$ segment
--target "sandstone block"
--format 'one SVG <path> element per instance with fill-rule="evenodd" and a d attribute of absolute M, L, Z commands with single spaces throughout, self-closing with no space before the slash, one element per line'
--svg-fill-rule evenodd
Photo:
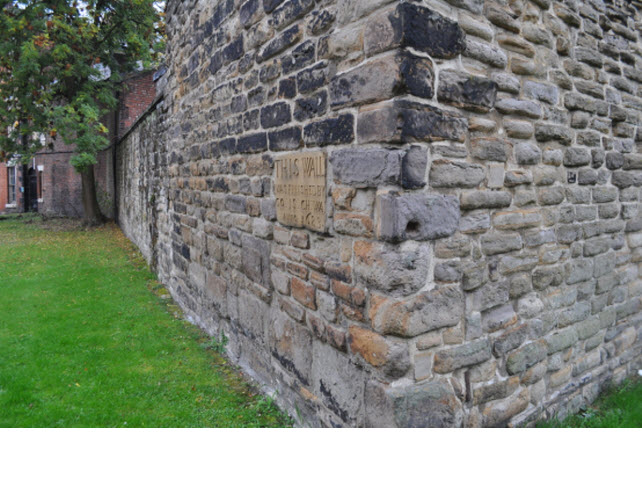
<path fill-rule="evenodd" d="M 435 107 L 406 100 L 394 100 L 392 103 L 359 112 L 357 130 L 360 143 L 382 142 L 403 143 L 428 141 L 447 140 L 463 141 L 468 128 L 467 119 L 458 114 L 442 110 Z"/>
<path fill-rule="evenodd" d="M 538 227 L 542 221 L 542 218 L 538 210 L 521 210 L 520 211 L 504 212 L 495 213 L 492 218 L 493 224 L 497 229 L 504 230 L 514 230 Z"/>
<path fill-rule="evenodd" d="M 334 78 L 330 84 L 330 99 L 333 107 L 343 107 L 378 102 L 405 93 L 409 93 L 420 97 L 429 98 L 433 97 L 433 77 L 432 64 L 430 60 L 415 56 L 407 52 L 391 54 L 369 62 Z"/>
<path fill-rule="evenodd" d="M 388 387 L 373 381 L 368 383 L 365 396 L 366 412 L 366 425 L 370 427 L 430 428 L 441 427 L 456 427 L 461 425 L 462 417 L 460 410 L 460 404 L 450 384 L 445 380 L 437 380 L 418 384 L 394 387 Z"/>
<path fill-rule="evenodd" d="M 410 366 L 410 364 L 407 344 L 400 342 L 392 342 L 387 340 L 377 333 L 352 325 L 349 329 L 349 344 L 352 352 L 359 355 L 370 364 L 376 367 L 381 367 L 389 375 L 396 377 L 403 376 Z"/>
<path fill-rule="evenodd" d="M 485 178 L 485 170 L 479 165 L 462 162 L 443 160 L 436 160 L 432 163 L 429 177 L 431 186 L 437 188 L 470 188 L 478 186 Z"/>
<path fill-rule="evenodd" d="M 399 293 L 406 295 L 413 293 L 420 289 L 426 282 L 431 257 L 429 245 L 408 242 L 396 247 L 376 242 L 360 241 L 354 241 L 354 270 L 357 277 L 372 288 L 386 292 Z"/>
<path fill-rule="evenodd" d="M 471 153 L 473 158 L 484 161 L 505 162 L 508 160 L 511 148 L 509 144 L 501 139 L 491 138 L 477 138 L 472 140 L 471 141 Z"/>
<path fill-rule="evenodd" d="M 526 388 L 506 399 L 488 403 L 483 412 L 484 417 L 483 424 L 486 427 L 499 427 L 504 426 L 509 422 L 512 417 L 525 410 L 528 406 L 530 398 L 530 393 Z"/>
<path fill-rule="evenodd" d="M 489 191 L 472 191 L 462 193 L 460 201 L 462 210 L 471 210 L 484 208 L 488 209 L 495 208 L 504 208 L 510 206 L 512 198 L 509 192 Z"/>
<path fill-rule="evenodd" d="M 482 252 L 486 255 L 492 255 L 510 252 L 516 250 L 521 250 L 523 243 L 520 235 L 516 233 L 510 233 L 502 234 L 490 233 L 481 236 L 481 242 Z"/>
<path fill-rule="evenodd" d="M 546 358 L 547 354 L 547 346 L 545 340 L 539 340 L 525 345 L 512 353 L 507 357 L 506 364 L 506 368 L 509 374 L 518 374 L 538 363 Z"/>
<path fill-rule="evenodd" d="M 519 347 L 527 338 L 530 330 L 528 325 L 521 325 L 507 331 L 497 338 L 493 344 L 493 351 L 496 356 L 501 356 Z"/>
<path fill-rule="evenodd" d="M 457 230 L 459 223 L 459 204 L 456 197 L 450 196 L 433 195 L 422 193 L 413 193 L 399 194 L 394 192 L 377 195 L 376 206 L 376 234 L 378 239 L 394 242 L 409 240 L 430 240 L 450 236 Z"/>
<path fill-rule="evenodd" d="M 456 347 L 439 351 L 435 354 L 434 361 L 434 371 L 437 373 L 447 373 L 463 367 L 479 364 L 491 358 L 490 345 L 489 340 L 485 339 L 472 342 Z"/>
<path fill-rule="evenodd" d="M 365 34 L 365 49 L 368 55 L 398 47 L 409 47 L 427 53 L 432 57 L 441 58 L 451 58 L 460 53 L 464 48 L 465 34 L 456 23 L 425 7 L 411 3 L 402 3 L 393 11 L 376 17 L 371 20 Z"/>
<path fill-rule="evenodd" d="M 511 303 L 485 311 L 482 315 L 482 324 L 486 332 L 494 332 L 515 324 L 517 321 L 517 316 Z"/>
<path fill-rule="evenodd" d="M 385 335 L 393 335 L 405 337 L 413 337 L 440 328 L 454 326 L 463 320 L 463 295 L 457 286 L 445 286 L 420 294 L 407 300 L 397 301 L 388 300 L 381 298 L 375 302 L 371 302 L 370 315 L 375 331 Z"/>
<path fill-rule="evenodd" d="M 335 180 L 347 185 L 376 187 L 382 185 L 398 183 L 400 179 L 402 159 L 406 152 L 401 151 L 377 148 L 350 148 L 334 151 L 331 155 L 329 160 L 332 166 L 332 170 Z"/>
<path fill-rule="evenodd" d="M 444 70 L 440 72 L 438 89 L 437 94 L 440 101 L 462 108 L 483 112 L 492 109 L 494 105 L 497 91 L 497 84 L 493 81 L 486 78 L 470 75 L 465 73 L 452 70 Z"/>

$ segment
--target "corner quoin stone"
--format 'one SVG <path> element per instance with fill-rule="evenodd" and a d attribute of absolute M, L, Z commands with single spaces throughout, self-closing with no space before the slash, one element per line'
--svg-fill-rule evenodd
<path fill-rule="evenodd" d="M 459 225 L 460 212 L 458 199 L 454 196 L 436 195 L 421 193 L 410 193 L 400 194 L 396 192 L 377 195 L 376 206 L 376 233 L 378 239 L 393 242 L 401 242 L 407 240 L 431 240 L 450 236 L 458 229 Z"/>
<path fill-rule="evenodd" d="M 411 3 L 403 2 L 395 10 L 382 16 L 377 17 L 368 25 L 365 35 L 365 49 L 368 55 L 399 47 L 409 47 L 428 54 L 433 57 L 447 59 L 452 58 L 461 53 L 465 47 L 465 34 L 456 22 L 444 17 L 431 9 Z"/>

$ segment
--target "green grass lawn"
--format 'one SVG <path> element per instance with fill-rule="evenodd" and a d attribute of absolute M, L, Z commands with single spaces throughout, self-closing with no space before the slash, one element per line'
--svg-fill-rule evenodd
<path fill-rule="evenodd" d="M 176 318 L 176 311 L 132 245 L 114 224 L 90 230 L 80 229 L 74 222 L 55 220 L 42 221 L 38 216 L 0 219 L 0 427 L 279 427 L 291 425 L 290 421 L 270 400 L 258 394 L 216 351 L 216 345 L 195 327 Z"/>
<path fill-rule="evenodd" d="M 642 379 L 628 380 L 621 386 L 610 390 L 600 397 L 594 404 L 578 414 L 570 416 L 562 421 L 555 420 L 539 424 L 540 427 L 555 428 L 642 428 Z"/>

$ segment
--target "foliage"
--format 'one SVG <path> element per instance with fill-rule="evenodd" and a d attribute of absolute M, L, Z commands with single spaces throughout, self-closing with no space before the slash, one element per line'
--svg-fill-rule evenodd
<path fill-rule="evenodd" d="M 575 415 L 570 416 L 561 421 L 556 419 L 538 424 L 539 427 L 556 428 L 642 428 L 642 379 L 627 380 L 620 386 L 611 389 L 599 398 L 594 404 Z"/>
<path fill-rule="evenodd" d="M 76 153 L 70 161 L 79 172 L 96 162 L 96 154 L 108 146 L 107 130 L 100 119 L 117 105 L 117 92 L 125 75 L 142 66 L 149 66 L 162 48 L 162 24 L 154 0 L 20 0 L 0 1 L 0 133 L 0 160 L 17 153 L 26 159 L 42 148 L 42 135 L 49 139 L 49 146 L 53 149 L 53 141 L 59 136 L 68 144 L 76 144 Z"/>
<path fill-rule="evenodd" d="M 38 216 L 25 215 L 0 221 L 0 277 L 7 295 L 0 296 L 0 427 L 279 427 L 291 425 L 291 421 L 275 407 L 272 401 L 259 395 L 225 359 L 210 348 L 211 339 L 194 326 L 173 316 L 176 307 L 148 269 L 140 254 L 113 224 L 85 231 L 69 220 L 41 220 Z"/>

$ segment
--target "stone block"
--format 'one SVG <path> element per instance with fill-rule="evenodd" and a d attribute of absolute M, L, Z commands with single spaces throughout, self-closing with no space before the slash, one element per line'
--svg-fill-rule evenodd
<path fill-rule="evenodd" d="M 483 77 L 479 77 L 453 70 L 441 70 L 439 77 L 439 85 L 437 94 L 440 101 L 462 108 L 477 111 L 484 112 L 488 111 L 494 107 L 497 90 L 497 83 L 489 79 Z"/>
<path fill-rule="evenodd" d="M 345 73 L 336 76 L 330 84 L 330 100 L 333 107 L 344 107 L 376 102 L 392 98 L 405 93 L 409 93 L 420 97 L 429 98 L 433 97 L 433 79 L 432 64 L 430 60 L 415 56 L 406 52 L 397 52 L 371 61 Z"/>
<path fill-rule="evenodd" d="M 418 193 L 410 193 L 400 194 L 396 192 L 391 192 L 377 195 L 376 206 L 376 235 L 379 239 L 392 242 L 399 242 L 407 240 L 432 240 L 449 236 L 455 232 L 459 225 L 459 203 L 456 197 Z"/>
<path fill-rule="evenodd" d="M 441 379 L 413 385 L 393 386 L 385 386 L 375 381 L 369 382 L 365 391 L 366 426 L 370 427 L 427 428 L 460 427 L 462 421 L 461 406 L 451 386 L 447 380 Z"/>
<path fill-rule="evenodd" d="M 410 242 L 395 247 L 378 242 L 354 241 L 354 272 L 358 278 L 372 288 L 385 292 L 398 293 L 408 295 L 419 290 L 426 282 L 431 258 L 429 245 Z"/>
<path fill-rule="evenodd" d="M 457 286 L 444 286 L 439 288 L 422 293 L 409 299 L 396 301 L 382 297 L 370 302 L 370 315 L 373 326 L 377 332 L 386 335 L 392 335 L 404 337 L 412 337 L 444 327 L 449 327 L 457 325 L 463 320 L 464 314 L 463 295 Z"/>
<path fill-rule="evenodd" d="M 467 343 L 460 346 L 439 351 L 435 354 L 434 361 L 434 371 L 437 373 L 446 373 L 451 372 L 460 368 L 466 367 L 482 363 L 491 358 L 490 343 L 487 339 L 483 339 Z"/>
<path fill-rule="evenodd" d="M 271 288 L 270 253 L 270 244 L 265 240 L 259 239 L 250 235 L 243 234 L 241 238 L 241 243 L 244 253 L 242 257 L 242 263 L 243 273 L 249 278 L 267 288 Z"/>
<path fill-rule="evenodd" d="M 437 188 L 472 188 L 478 186 L 485 178 L 485 172 L 483 167 L 479 165 L 463 162 L 444 160 L 436 160 L 432 162 L 429 178 L 431 186 Z"/>
<path fill-rule="evenodd" d="M 341 421 L 347 424 L 356 424 L 363 421 L 364 397 L 366 378 L 366 373 L 345 355 L 329 345 L 316 341 L 312 345 L 312 391 L 330 411 L 334 413 Z"/>
<path fill-rule="evenodd" d="M 471 141 L 471 146 L 470 148 L 472 157 L 478 160 L 484 161 L 501 162 L 507 162 L 509 158 L 511 149 L 510 144 L 503 140 L 496 138 L 476 138 Z"/>
<path fill-rule="evenodd" d="M 484 311 L 505 304 L 509 301 L 509 289 L 510 285 L 508 280 L 492 282 L 484 283 L 484 285 L 468 295 L 466 301 L 467 311 Z"/>
<path fill-rule="evenodd" d="M 542 223 L 542 217 L 538 210 L 518 210 L 520 211 L 503 212 L 493 213 L 492 222 L 495 227 L 500 230 L 517 230 L 537 227 Z"/>
<path fill-rule="evenodd" d="M 530 331 L 528 325 L 520 325 L 504 332 L 501 336 L 496 339 L 493 344 L 493 351 L 496 356 L 501 356 L 519 347 L 527 338 Z"/>
<path fill-rule="evenodd" d="M 545 359 L 547 355 L 547 343 L 543 340 L 538 340 L 527 344 L 512 353 L 507 357 L 506 364 L 506 368 L 509 374 L 518 374 L 525 371 L 529 368 Z"/>
<path fill-rule="evenodd" d="M 470 192 L 462 192 L 460 202 L 462 210 L 486 209 L 499 208 L 504 208 L 510 206 L 512 199 L 510 192 L 488 191 L 472 191 Z"/>
<path fill-rule="evenodd" d="M 482 315 L 482 324 L 485 332 L 493 332 L 504 329 L 515 324 L 517 321 L 517 316 L 512 305 L 510 304 L 499 306 L 485 311 Z"/>
<path fill-rule="evenodd" d="M 407 151 L 402 161 L 401 174 L 401 184 L 404 188 L 409 189 L 421 188 L 426 185 L 426 173 L 428 161 L 427 151 L 424 147 L 418 146 L 411 146 Z"/>
<path fill-rule="evenodd" d="M 481 244 L 482 252 L 486 255 L 494 255 L 519 250 L 522 248 L 523 243 L 520 235 L 516 233 L 491 233 L 481 236 Z"/>
<path fill-rule="evenodd" d="M 540 148 L 532 143 L 522 142 L 514 145 L 514 154 L 516 163 L 523 165 L 534 165 L 539 163 L 541 159 L 542 155 Z"/>
<path fill-rule="evenodd" d="M 310 386 L 311 382 L 312 348 L 312 336 L 309 330 L 293 321 L 288 317 L 282 314 L 276 316 L 270 323 L 268 340 L 270 347 L 271 354 L 281 365 L 286 370 L 292 374 L 305 386 Z"/>
<path fill-rule="evenodd" d="M 353 143 L 354 137 L 354 116 L 350 114 L 345 114 L 337 117 L 310 123 L 305 126 L 303 137 L 307 146 L 321 146 Z"/>
<path fill-rule="evenodd" d="M 495 400 L 503 399 L 510 396 L 519 386 L 519 378 L 515 377 L 508 378 L 509 379 L 478 387 L 473 390 L 473 405 L 483 404 Z"/>
<path fill-rule="evenodd" d="M 488 403 L 482 411 L 483 417 L 483 426 L 488 427 L 501 427 L 506 426 L 513 417 L 523 411 L 528 407 L 530 398 L 529 390 L 523 389 L 509 398 Z"/>
<path fill-rule="evenodd" d="M 371 19 L 366 29 L 364 43 L 365 51 L 369 55 L 399 47 L 410 47 L 416 50 L 427 53 L 432 57 L 439 58 L 452 58 L 463 51 L 465 44 L 465 35 L 457 23 L 425 7 L 412 3 L 401 3 L 395 10 L 386 12 Z"/>
<path fill-rule="evenodd" d="M 329 158 L 335 180 L 343 184 L 361 187 L 375 187 L 390 184 L 398 184 L 401 176 L 402 159 L 405 155 L 404 151 L 379 148 L 349 148 L 334 151 Z"/>
<path fill-rule="evenodd" d="M 395 100 L 390 103 L 362 110 L 359 114 L 357 128 L 359 143 L 366 143 L 378 142 L 405 143 L 444 140 L 452 140 L 462 142 L 468 129 L 468 123 L 466 118 L 456 113 L 443 110 L 433 106 L 405 100 Z"/>
<path fill-rule="evenodd" d="M 566 349 L 574 345 L 578 340 L 578 335 L 577 330 L 573 327 L 569 327 L 552 334 L 545 338 L 546 341 L 549 355 Z"/>
<path fill-rule="evenodd" d="M 357 326 L 351 326 L 349 329 L 349 344 L 351 352 L 360 355 L 366 362 L 375 367 L 380 367 L 387 374 L 395 378 L 401 377 L 407 372 L 410 367 L 408 348 L 407 344 L 403 342 L 393 342 L 374 332 Z"/>

